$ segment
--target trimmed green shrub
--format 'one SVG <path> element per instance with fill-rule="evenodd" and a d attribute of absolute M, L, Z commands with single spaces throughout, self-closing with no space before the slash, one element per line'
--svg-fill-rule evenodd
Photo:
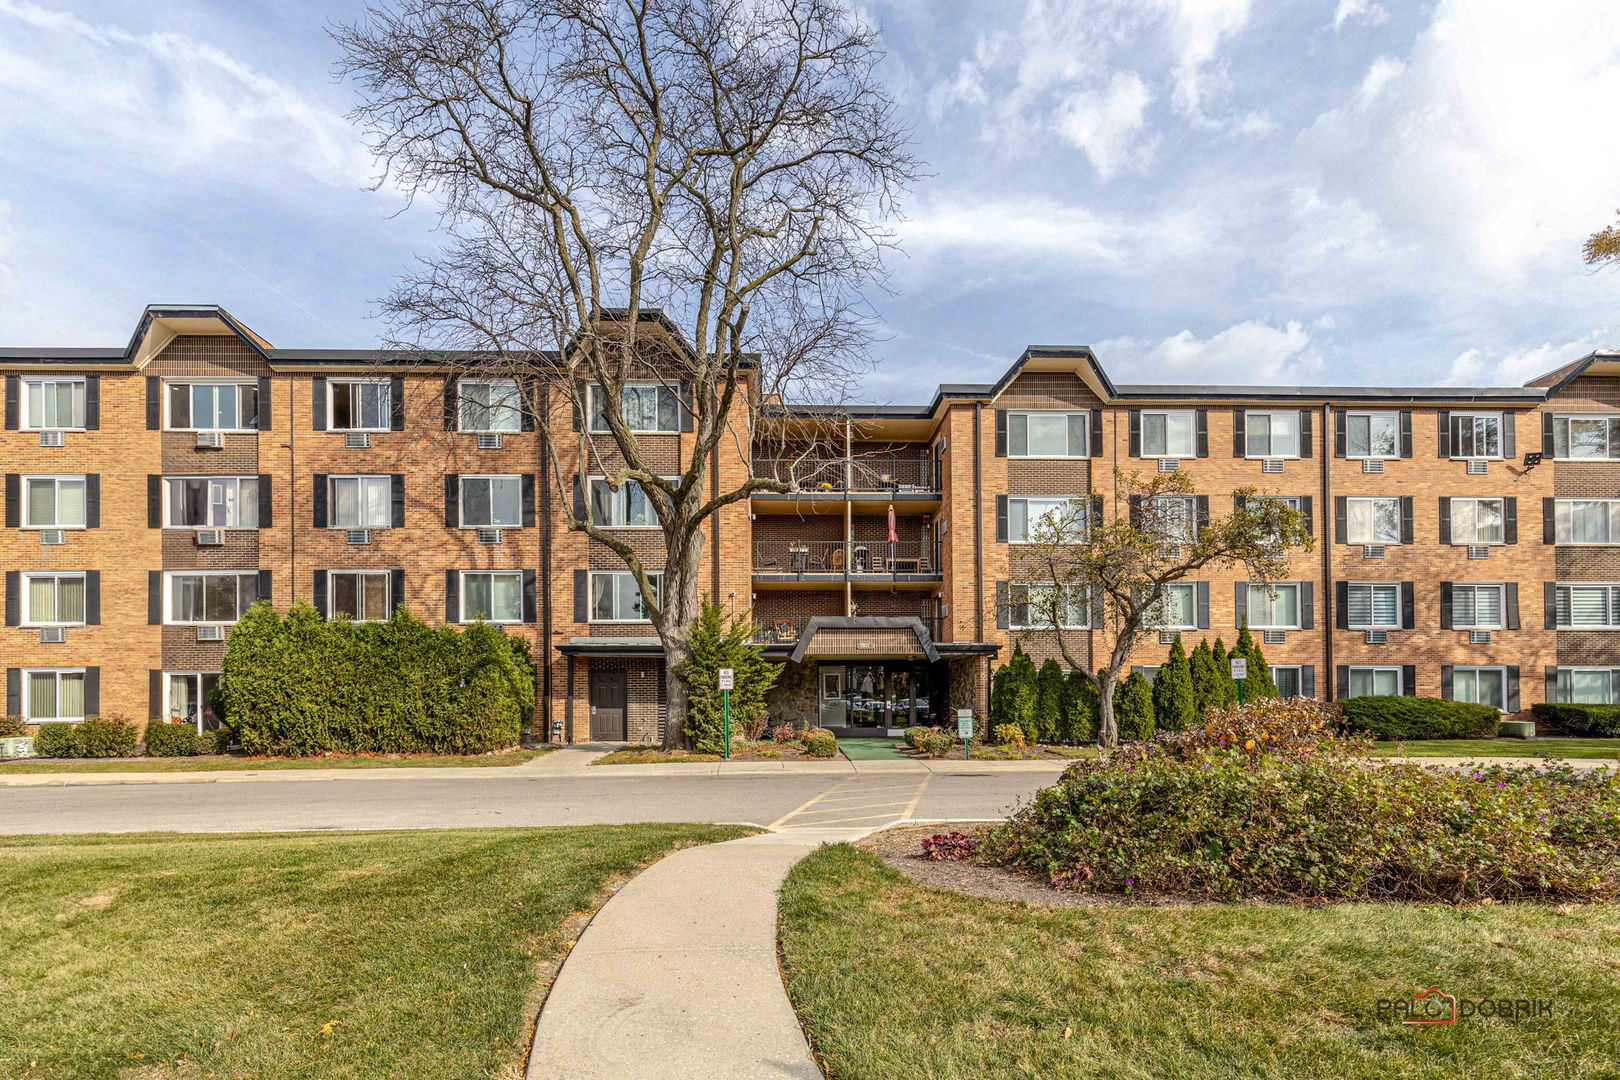
<path fill-rule="evenodd" d="M 1194 706 L 1194 696 L 1190 665 L 1181 643 L 1181 637 L 1177 635 L 1171 645 L 1167 661 L 1159 670 L 1152 684 L 1152 690 L 1156 729 L 1171 732 L 1184 731 L 1195 724 L 1198 716 Z"/>
<path fill-rule="evenodd" d="M 1241 657 L 1247 661 L 1247 675 L 1244 681 L 1243 697 L 1246 702 L 1279 697 L 1279 692 L 1259 645 L 1252 636 L 1246 618 L 1242 622 L 1237 644 L 1228 658 Z"/>
<path fill-rule="evenodd" d="M 918 744 L 918 739 L 934 732 L 935 729 L 925 726 L 915 726 L 904 729 L 903 739 L 907 746 L 915 749 Z"/>
<path fill-rule="evenodd" d="M 1230 674 L 1230 660 L 1233 654 L 1228 652 L 1221 637 L 1216 636 L 1211 648 L 1211 655 L 1216 676 L 1215 687 L 1220 695 L 1219 707 L 1224 708 L 1236 703 L 1236 685 Z"/>
<path fill-rule="evenodd" d="M 77 724 L 63 722 L 39 724 L 35 736 L 35 752 L 39 757 L 54 758 L 70 758 L 83 756 L 79 753 L 79 744 L 76 732 Z"/>
<path fill-rule="evenodd" d="M 1122 682 L 1116 686 L 1114 708 L 1118 738 L 1123 741 L 1151 740 L 1155 731 L 1154 705 L 1151 685 L 1142 671 L 1134 671 Z"/>
<path fill-rule="evenodd" d="M 755 641 L 758 629 L 749 617 L 728 617 L 720 605 L 704 601 L 689 640 L 692 656 L 676 669 L 686 686 L 688 697 L 687 713 L 682 726 L 698 752 L 721 753 L 724 747 L 723 693 L 718 687 L 718 669 L 732 668 L 734 683 L 730 696 L 732 738 L 756 739 L 763 734 L 767 716 L 766 695 L 779 676 L 782 666 L 763 661 L 761 648 Z"/>
<path fill-rule="evenodd" d="M 1603 704 L 1553 703 L 1538 703 L 1531 707 L 1536 717 L 1571 735 L 1585 737 L 1620 737 L 1620 705 Z"/>
<path fill-rule="evenodd" d="M 26 731 L 26 724 L 20 717 L 8 716 L 0 716 L 0 738 L 19 737 L 24 735 Z"/>
<path fill-rule="evenodd" d="M 1096 686 L 1084 671 L 1077 669 L 1070 672 L 1066 678 L 1062 709 L 1063 719 L 1059 741 L 1068 745 L 1079 745 L 1095 742 L 1097 725 L 1099 696 Z"/>
<path fill-rule="evenodd" d="M 838 744 L 835 736 L 824 731 L 809 735 L 804 740 L 804 752 L 806 757 L 821 758 L 832 758 L 838 755 Z"/>
<path fill-rule="evenodd" d="M 1057 740 L 1062 723 L 1062 708 L 1065 678 L 1061 665 L 1054 659 L 1047 659 L 1040 667 L 1037 675 L 1035 702 L 1031 724 L 1028 728 L 1018 725 L 1031 742 L 1050 743 Z"/>
<path fill-rule="evenodd" d="M 919 739 L 917 748 L 931 758 L 944 758 L 949 754 L 956 744 L 954 736 L 940 732 L 936 732 Z"/>
<path fill-rule="evenodd" d="M 184 757 L 223 753 L 228 746 L 231 736 L 229 731 L 223 729 L 199 733 L 191 723 L 175 723 L 153 720 L 147 727 L 145 738 L 145 751 L 147 755 L 159 757 Z"/>
<path fill-rule="evenodd" d="M 134 757 L 137 743 L 137 731 L 133 722 L 121 717 L 90 717 L 77 725 L 76 738 L 79 752 L 76 756 L 88 758 Z"/>
<path fill-rule="evenodd" d="M 1021 728 L 1014 724 L 1002 724 L 994 727 L 993 738 L 996 745 L 1022 747 L 1027 745 L 1027 737 Z"/>
<path fill-rule="evenodd" d="M 265 603 L 252 605 L 233 630 L 224 662 L 220 693 L 231 728 L 249 754 L 304 756 L 325 753 L 480 753 L 516 745 L 535 708 L 535 673 L 527 645 L 491 626 L 479 623 L 459 631 L 452 627 L 430 627 L 400 609 L 385 622 L 323 621 L 310 604 L 299 602 L 284 616 Z"/>
<path fill-rule="evenodd" d="M 989 720 L 992 727 L 1004 723 L 1015 723 L 1027 732 L 1032 729 L 1036 704 L 1038 674 L 1032 659 L 1022 650 L 1021 645 L 1015 644 L 1013 655 L 993 676 Z"/>
<path fill-rule="evenodd" d="M 1502 715 L 1492 706 L 1427 697 L 1404 696 L 1361 696 L 1342 701 L 1344 723 L 1350 730 L 1367 734 L 1378 739 L 1401 740 L 1454 739 L 1495 737 Z"/>

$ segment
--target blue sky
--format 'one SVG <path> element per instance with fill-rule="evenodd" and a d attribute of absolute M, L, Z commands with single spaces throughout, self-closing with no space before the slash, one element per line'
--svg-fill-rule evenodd
<path fill-rule="evenodd" d="M 887 331 L 866 395 L 882 402 L 923 400 L 937 381 L 991 380 L 1028 344 L 1091 343 L 1118 382 L 1172 381 L 1515 384 L 1597 347 L 1620 347 L 1620 275 L 1585 271 L 1578 244 L 1620 208 L 1620 146 L 1611 123 L 1620 95 L 1620 4 L 1599 0 L 866 0 L 861 10 L 884 30 L 887 76 L 932 173 L 907 198 L 892 293 L 876 300 Z M 146 302 L 220 302 L 279 346 L 366 346 L 380 335 L 373 304 L 416 253 L 434 248 L 433 214 L 365 187 L 373 166 L 344 118 L 351 91 L 333 80 L 328 23 L 357 16 L 360 2 L 166 0 L 161 4 L 0 0 L 0 344 L 122 345 Z"/>

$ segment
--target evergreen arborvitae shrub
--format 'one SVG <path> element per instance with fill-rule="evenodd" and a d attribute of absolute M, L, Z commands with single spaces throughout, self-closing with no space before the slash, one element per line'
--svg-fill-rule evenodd
<path fill-rule="evenodd" d="M 1061 665 L 1054 659 L 1048 659 L 1040 667 L 1037 676 L 1034 715 L 1031 728 L 1021 728 L 1031 742 L 1048 743 L 1057 741 L 1062 723 L 1062 712 L 1065 678 Z"/>
<path fill-rule="evenodd" d="M 721 605 L 704 601 L 690 638 L 691 658 L 680 665 L 676 672 L 687 685 L 688 711 L 682 724 L 696 751 L 721 754 L 725 747 L 723 698 L 718 686 L 718 670 L 729 667 L 733 670 L 734 685 L 730 695 L 732 742 L 745 738 L 756 738 L 763 732 L 766 721 L 766 695 L 777 679 L 782 667 L 763 660 L 761 647 L 755 642 L 757 627 L 749 618 L 728 618 Z"/>
<path fill-rule="evenodd" d="M 989 720 L 992 726 L 1014 723 L 1013 717 L 1016 711 L 1018 671 L 1008 662 L 997 667 L 992 677 L 989 711 Z"/>
<path fill-rule="evenodd" d="M 1232 653 L 1247 660 L 1247 674 L 1244 685 L 1244 702 L 1280 697 L 1279 692 L 1259 645 L 1252 636 L 1245 617 L 1241 625 L 1238 641 Z"/>
<path fill-rule="evenodd" d="M 1212 651 L 1207 641 L 1201 640 L 1189 656 L 1189 671 L 1192 684 L 1194 710 L 1197 721 L 1202 722 L 1209 708 L 1223 708 L 1220 682 Z"/>
<path fill-rule="evenodd" d="M 1118 736 L 1121 741 L 1139 741 L 1153 738 L 1155 729 L 1155 719 L 1152 686 L 1141 671 L 1134 671 L 1116 687 L 1114 709 Z"/>
<path fill-rule="evenodd" d="M 1156 729 L 1173 732 L 1185 731 L 1196 723 L 1198 716 L 1194 704 L 1194 695 L 1190 664 L 1178 634 L 1171 645 L 1167 661 L 1160 669 L 1152 685 Z"/>
<path fill-rule="evenodd" d="M 1033 728 L 1036 705 L 1038 674 L 1032 659 L 1022 649 L 1020 645 L 1015 644 L 1014 652 L 1008 663 L 1000 668 L 993 677 L 989 722 L 991 727 L 1006 723 L 1016 724 L 1027 733 Z"/>
<path fill-rule="evenodd" d="M 1236 686 L 1230 672 L 1230 661 L 1233 654 L 1228 652 L 1221 637 L 1217 636 L 1211 650 L 1216 676 L 1216 684 L 1221 695 L 1221 701 L 1219 707 L 1224 708 L 1236 703 Z"/>
<path fill-rule="evenodd" d="M 1085 672 L 1077 669 L 1067 673 L 1062 701 L 1062 726 L 1058 741 L 1070 745 L 1079 745 L 1094 742 L 1096 738 L 1098 693 L 1095 686 Z"/>

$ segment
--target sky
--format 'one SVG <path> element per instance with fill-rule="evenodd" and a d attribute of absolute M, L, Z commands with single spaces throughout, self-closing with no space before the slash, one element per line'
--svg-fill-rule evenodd
<path fill-rule="evenodd" d="M 1620 95 L 1620 3 L 1593 0 L 859 0 L 886 45 L 881 73 L 898 102 L 928 173 L 905 198 L 889 292 L 874 297 L 883 333 L 863 396 L 877 402 L 925 402 L 937 382 L 993 381 L 1028 344 L 1090 344 L 1116 382 L 1515 385 L 1600 347 L 1620 348 L 1620 275 L 1584 268 L 1579 244 L 1620 212 L 1620 144 L 1612 120 Z M 360 0 L 174 0 L 138 6 L 123 0 L 0 0 L 0 345 L 122 346 L 147 303 L 220 303 L 279 347 L 367 347 L 386 333 L 374 312 L 393 280 L 438 243 L 433 212 L 370 185 L 376 169 L 346 118 L 353 89 L 334 79 L 329 25 L 359 17 Z"/>

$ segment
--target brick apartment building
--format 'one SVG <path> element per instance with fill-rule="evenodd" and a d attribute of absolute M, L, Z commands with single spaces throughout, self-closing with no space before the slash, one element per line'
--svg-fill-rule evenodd
<path fill-rule="evenodd" d="M 1029 575 L 1018 541 L 1053 501 L 1076 499 L 1102 515 L 1126 512 L 1113 475 L 1182 468 L 1201 491 L 1183 509 L 1191 524 L 1229 511 L 1232 489 L 1248 485 L 1297 503 L 1319 542 L 1268 589 L 1215 573 L 1170 597 L 1165 635 L 1231 638 L 1247 617 L 1285 691 L 1329 699 L 1367 693 L 1423 694 L 1489 702 L 1512 714 L 1542 699 L 1620 701 L 1620 353 L 1595 353 L 1517 389 L 1115 385 L 1086 347 L 1030 347 L 994 385 L 942 384 L 926 406 L 766 407 L 762 421 L 794 435 L 797 489 L 725 507 L 709 527 L 703 590 L 734 611 L 753 610 L 769 657 L 785 664 L 772 711 L 851 732 L 896 729 L 986 701 L 990 670 L 1018 639 L 1039 659 L 1056 653 L 1051 635 L 1018 626 Z M 369 350 L 276 349 L 217 306 L 148 308 L 126 349 L 3 349 L 4 649 L 7 713 L 34 722 L 99 714 L 210 720 L 207 705 L 236 615 L 253 600 L 310 601 L 328 617 L 380 618 L 401 605 L 431 622 L 495 621 L 532 641 L 541 677 L 536 738 L 654 740 L 665 717 L 658 643 L 616 554 L 567 527 L 565 498 L 657 561 L 661 543 L 640 493 L 599 483 L 603 439 L 559 438 L 554 460 L 529 420 L 499 403 L 530 388 L 450 378 Z M 676 473 L 691 440 L 678 395 L 666 387 L 639 387 L 643 446 Z M 1070 635 L 1083 654 L 1103 655 L 1091 611 L 1077 603 Z M 749 463 L 720 452 L 712 470 L 721 489 L 735 485 Z M 1165 650 L 1151 642 L 1134 661 L 1153 666 Z M 752 467 L 767 474 L 784 466 L 762 452 Z"/>

